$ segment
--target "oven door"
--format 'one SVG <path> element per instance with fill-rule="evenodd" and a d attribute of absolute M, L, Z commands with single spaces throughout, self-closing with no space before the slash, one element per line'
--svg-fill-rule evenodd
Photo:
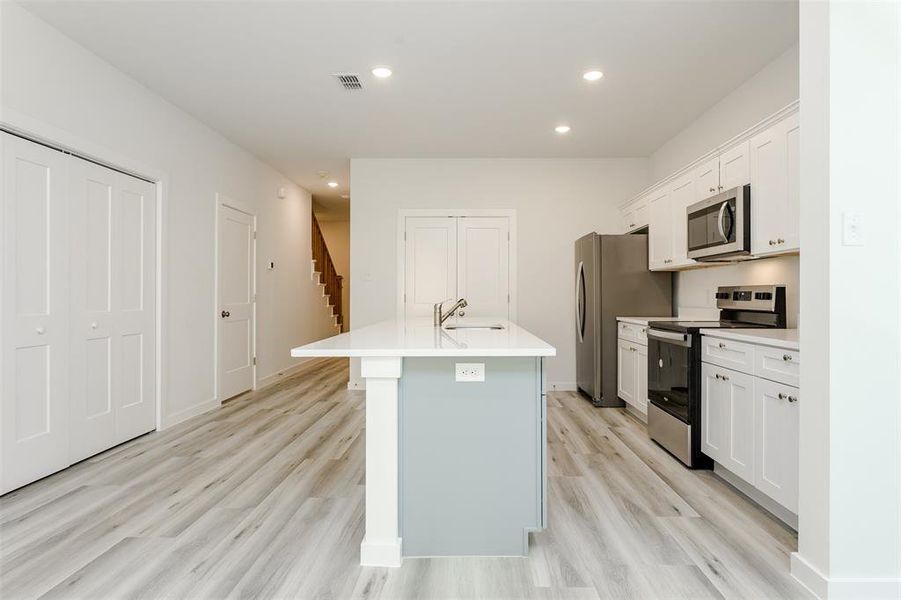
<path fill-rule="evenodd" d="M 692 335 L 688 334 L 661 330 L 651 328 L 647 333 L 648 341 L 648 400 L 663 411 L 685 423 L 690 425 L 689 396 L 692 350 Z"/>
<path fill-rule="evenodd" d="M 726 260 L 750 253 L 750 222 L 749 218 L 750 200 L 750 186 L 741 186 L 733 189 L 690 206 L 687 210 L 687 253 L 689 258 L 700 260 Z"/>

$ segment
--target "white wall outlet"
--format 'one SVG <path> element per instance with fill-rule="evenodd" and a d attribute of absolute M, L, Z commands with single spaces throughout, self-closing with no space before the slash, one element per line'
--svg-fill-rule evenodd
<path fill-rule="evenodd" d="M 485 382 L 485 363 L 456 363 L 455 378 L 456 382 Z"/>

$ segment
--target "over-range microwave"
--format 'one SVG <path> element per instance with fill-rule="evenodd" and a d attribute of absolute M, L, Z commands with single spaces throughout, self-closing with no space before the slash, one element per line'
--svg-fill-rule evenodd
<path fill-rule="evenodd" d="M 726 191 L 689 206 L 687 210 L 687 257 L 701 261 L 732 261 L 750 257 L 750 185 L 743 185 Z"/>

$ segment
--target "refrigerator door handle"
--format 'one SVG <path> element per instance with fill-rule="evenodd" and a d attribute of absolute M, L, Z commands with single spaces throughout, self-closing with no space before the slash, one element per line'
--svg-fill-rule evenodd
<path fill-rule="evenodd" d="M 586 306 L 584 268 L 584 262 L 580 261 L 577 268 L 577 272 L 575 296 L 575 306 L 577 331 L 580 342 L 584 341 L 585 317 Z"/>

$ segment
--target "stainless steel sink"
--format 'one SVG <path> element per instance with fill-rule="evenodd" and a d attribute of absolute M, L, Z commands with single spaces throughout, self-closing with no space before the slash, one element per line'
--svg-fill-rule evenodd
<path fill-rule="evenodd" d="M 451 324 L 443 327 L 448 330 L 500 330 L 504 329 L 504 326 L 498 324 L 488 325 L 466 324 Z"/>

